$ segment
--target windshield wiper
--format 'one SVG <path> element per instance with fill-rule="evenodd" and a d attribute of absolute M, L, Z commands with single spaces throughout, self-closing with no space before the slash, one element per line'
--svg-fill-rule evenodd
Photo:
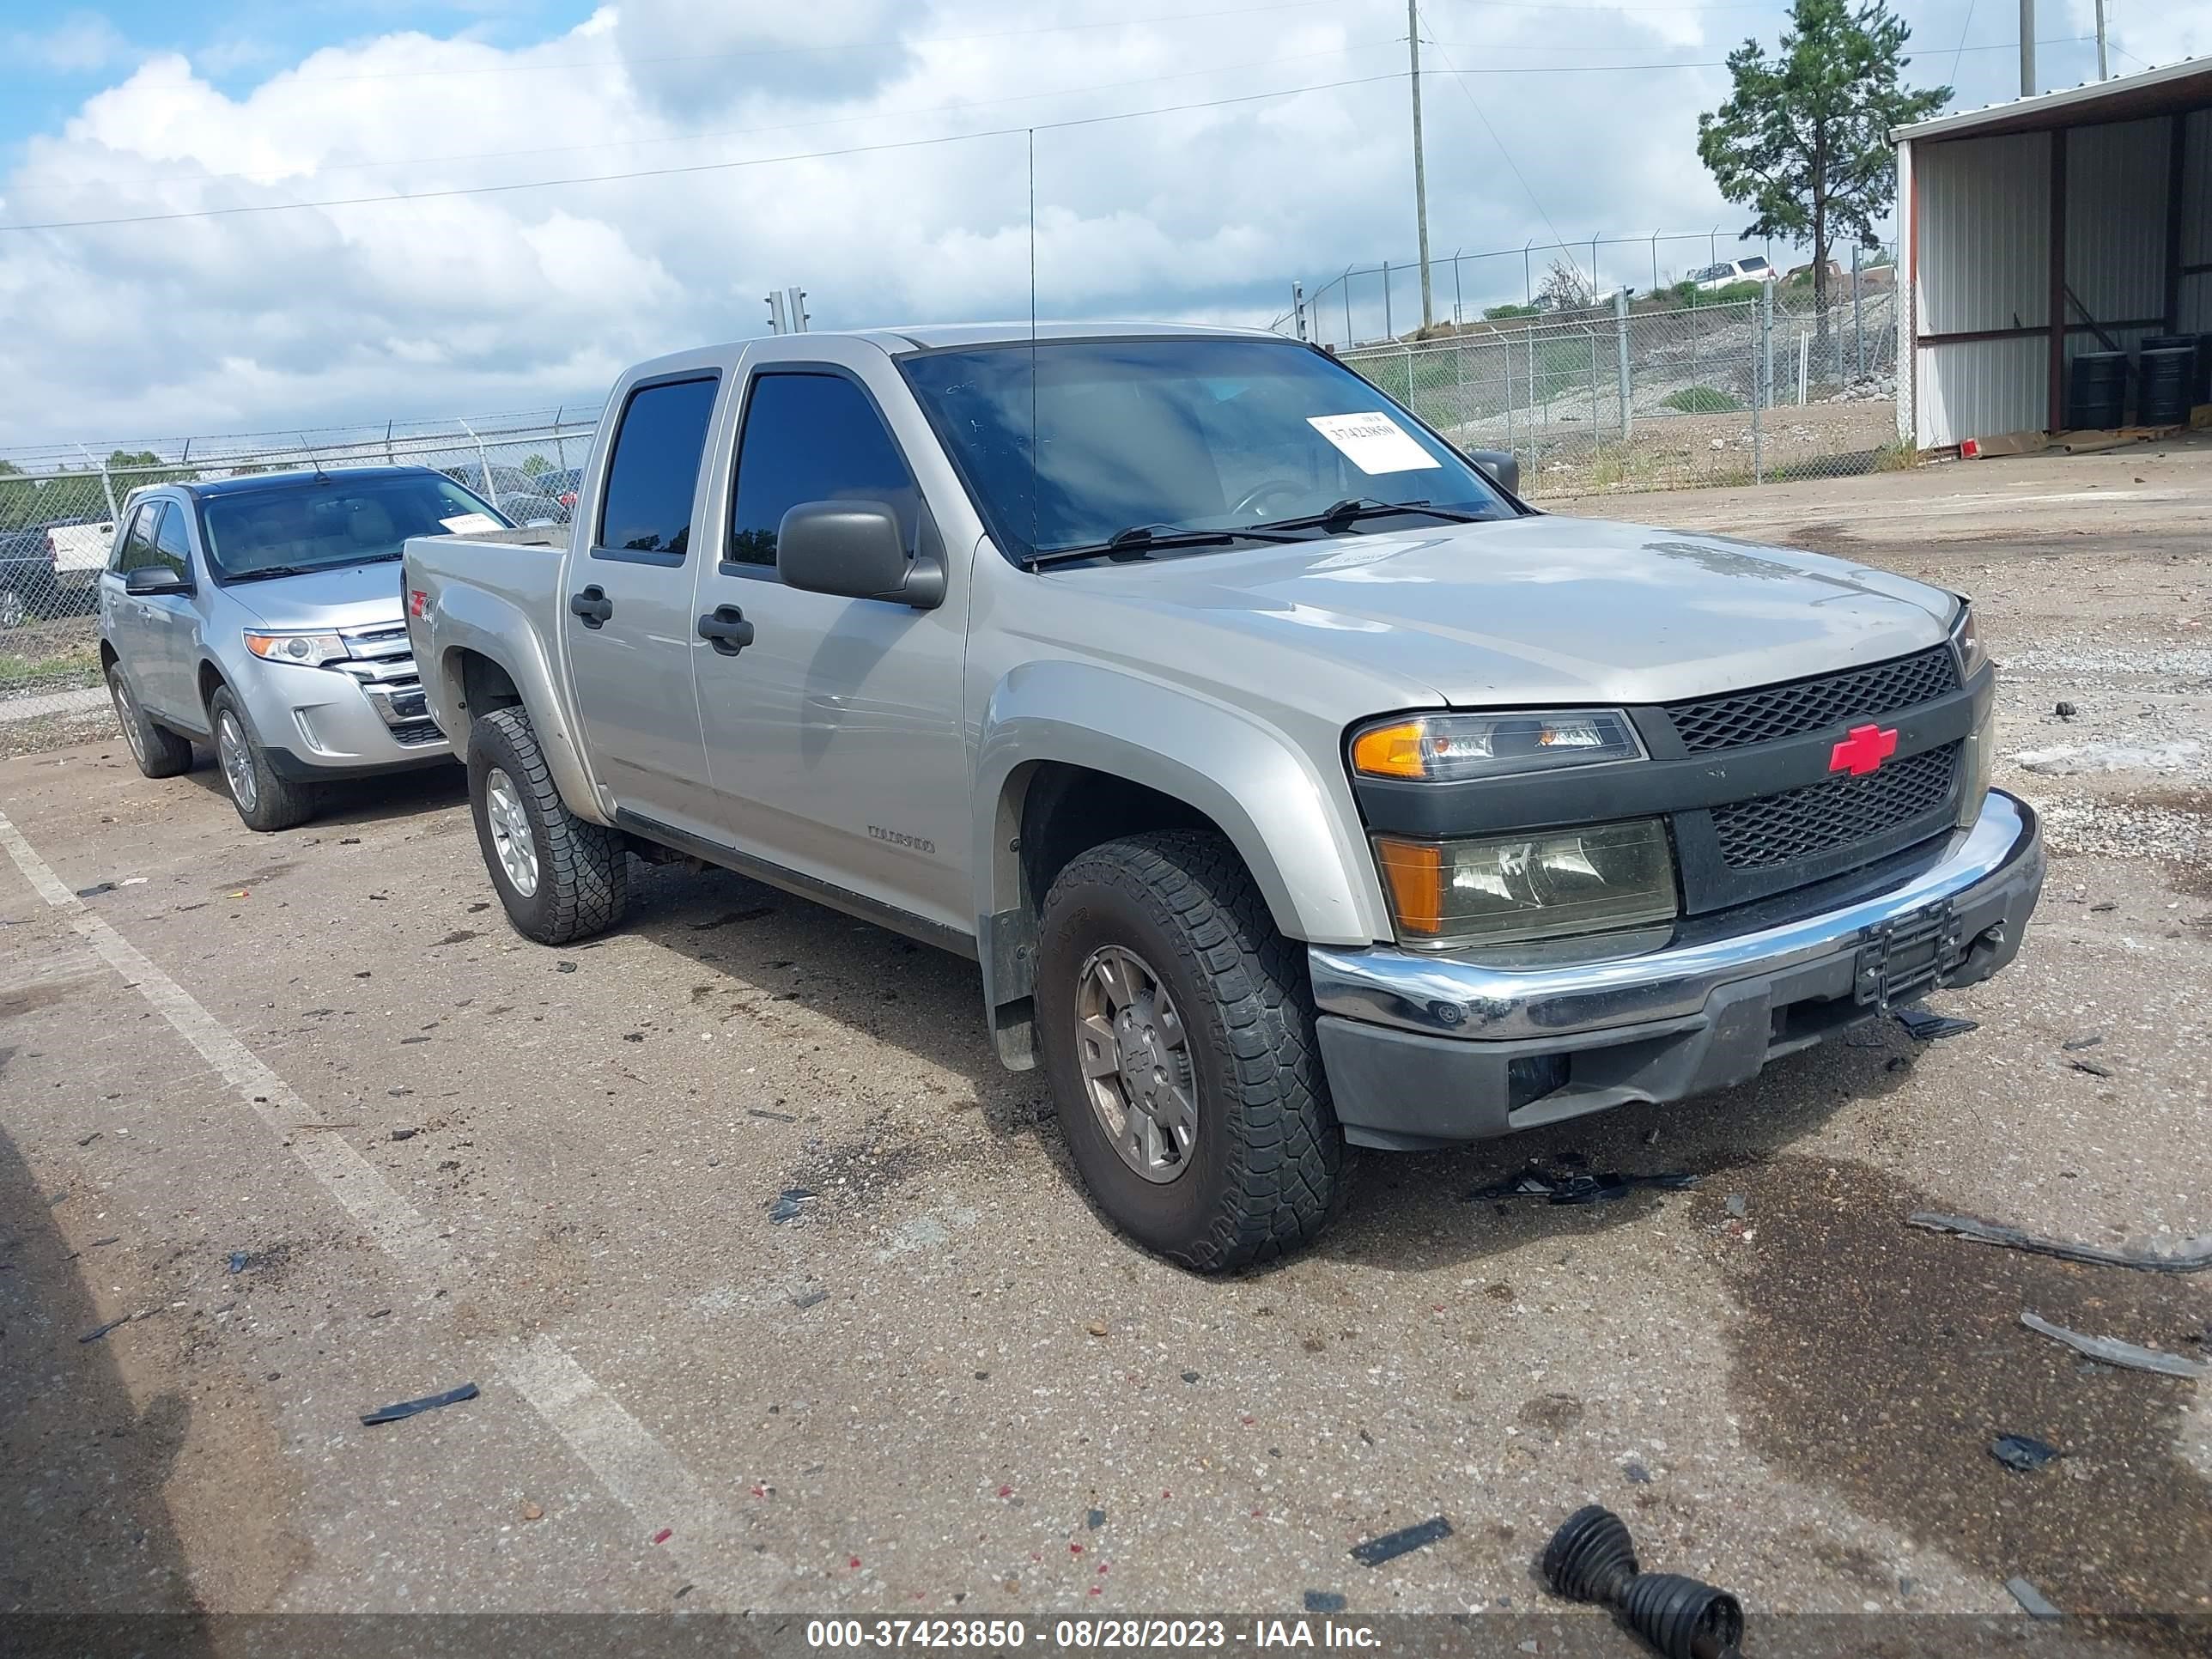
<path fill-rule="evenodd" d="M 1275 533 L 1275 526 L 1202 529 L 1164 526 L 1138 526 L 1121 530 L 1103 542 L 1057 549 L 1033 554 L 1023 562 L 1024 569 L 1034 570 L 1052 564 L 1101 557 L 1126 560 L 1142 557 L 1155 550 L 1212 546 L 1229 546 L 1241 540 L 1288 544 L 1303 538 L 1292 535 Z"/>
<path fill-rule="evenodd" d="M 310 574 L 331 566 L 304 566 L 280 564 L 227 573 L 228 580 L 233 583 L 250 580 L 294 576 Z"/>
<path fill-rule="evenodd" d="M 1449 522 L 1471 523 L 1481 521 L 1480 515 L 1433 506 L 1425 499 L 1395 503 L 1370 498 L 1348 498 L 1337 502 L 1318 514 L 1268 522 L 1252 528 L 1268 531 L 1320 529 L 1335 532 L 1364 520 L 1413 512 Z"/>

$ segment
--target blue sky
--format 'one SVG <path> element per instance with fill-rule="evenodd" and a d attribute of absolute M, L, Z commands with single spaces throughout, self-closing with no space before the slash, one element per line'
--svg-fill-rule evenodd
<path fill-rule="evenodd" d="M 336 207 L 331 201 L 770 158 L 1224 100 L 1249 101 L 1038 133 L 1038 303 L 1048 314 L 1208 318 L 1265 324 L 1286 305 L 1290 282 L 1413 254 L 1407 111 L 1401 0 L 629 0 L 245 3 L 185 8 L 127 0 L 70 9 L 0 0 L 0 375 L 17 393 L 0 406 L 0 446 L 540 407 L 592 395 L 631 356 L 763 331 L 767 288 L 805 284 L 817 326 L 1023 312 L 1030 237 L 1020 135 L 646 179 Z M 1431 234 L 1437 253 L 1550 243 L 1680 230 L 1741 227 L 1694 161 L 1695 116 L 1725 96 L 1726 75 L 1709 65 L 1748 33 L 1772 41 L 1784 7 L 1701 0 L 1422 0 Z M 1964 107 L 2010 97 L 2017 86 L 2014 0 L 1911 0 L 1917 82 L 1951 81 Z M 2212 46 L 2212 0 L 2110 0 L 2117 73 Z M 2094 76 L 2089 0 L 2042 0 L 2041 80 L 2057 87 Z M 1520 296 L 1519 258 L 1463 267 L 1468 306 Z M 1649 283 L 1650 249 L 1600 253 L 1601 281 Z M 6 226 L 214 211 L 216 216 L 33 232 Z M 1707 261 L 1703 244 L 1661 246 L 1662 280 Z M 1357 326 L 1379 331 L 1379 285 L 1366 284 Z"/>

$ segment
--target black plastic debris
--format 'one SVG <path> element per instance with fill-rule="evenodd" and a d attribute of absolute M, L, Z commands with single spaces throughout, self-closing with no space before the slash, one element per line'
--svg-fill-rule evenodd
<path fill-rule="evenodd" d="M 1734 1595 L 1686 1576 L 1641 1572 L 1628 1529 L 1618 1516 L 1600 1505 L 1588 1505 L 1570 1516 L 1547 1544 L 1539 1562 L 1542 1577 L 1555 1594 L 1570 1600 L 1607 1605 L 1628 1626 L 1669 1659 L 1730 1659 L 1745 1626 L 1741 1604 Z"/>
<path fill-rule="evenodd" d="M 2108 1337 L 2087 1335 L 2044 1320 L 2032 1311 L 2024 1310 L 2020 1317 L 2022 1326 L 2063 1344 L 2092 1360 L 2109 1365 L 2197 1380 L 2212 1380 L 2212 1366 L 2175 1354 Z"/>
<path fill-rule="evenodd" d="M 795 1124 L 801 1121 L 798 1115 L 765 1109 L 751 1108 L 747 1109 L 747 1115 L 755 1118 L 780 1122 Z"/>
<path fill-rule="evenodd" d="M 2057 1448 L 2036 1437 L 2017 1434 L 2006 1434 L 1994 1440 L 1989 1447 L 1990 1455 L 2008 1469 L 2022 1473 L 2033 1473 L 2062 1455 Z"/>
<path fill-rule="evenodd" d="M 1647 1486 L 1652 1483 L 1653 1478 L 1648 1468 L 1638 1462 L 1631 1460 L 1623 1465 L 1622 1471 L 1624 1477 L 1629 1483 Z"/>
<path fill-rule="evenodd" d="M 793 1309 L 802 1311 L 813 1307 L 827 1300 L 829 1294 L 825 1290 L 816 1289 L 793 1296 L 791 1301 Z"/>
<path fill-rule="evenodd" d="M 1200 1375 L 1198 1371 L 1187 1370 L 1181 1373 L 1181 1379 L 1187 1384 L 1196 1384 L 1200 1379 Z"/>
<path fill-rule="evenodd" d="M 2100 1079 L 2112 1079 L 2117 1075 L 2114 1070 L 2096 1061 L 2082 1058 L 2077 1055 L 2069 1060 L 2068 1063 L 2070 1068 Z"/>
<path fill-rule="evenodd" d="M 2061 1047 L 2063 1052 L 2074 1053 L 2094 1048 L 2101 1044 L 2105 1038 L 2100 1035 L 2088 1035 L 2063 1042 Z"/>
<path fill-rule="evenodd" d="M 1910 1214 L 1907 1224 L 1926 1231 L 1948 1233 L 1976 1242 L 2089 1264 L 2165 1273 L 2193 1273 L 2212 1268 L 2212 1234 L 2185 1240 L 2178 1249 L 2166 1252 L 2108 1249 L 2034 1237 L 2017 1228 L 1966 1217 L 1923 1212 Z"/>
<path fill-rule="evenodd" d="M 102 1137 L 102 1132 L 94 1131 L 78 1139 L 77 1144 L 81 1148 L 88 1146 L 94 1141 Z"/>
<path fill-rule="evenodd" d="M 390 1132 L 390 1139 L 394 1141 L 404 1141 L 416 1136 L 418 1132 L 416 1127 L 396 1127 Z"/>
<path fill-rule="evenodd" d="M 1452 1535 L 1453 1529 L 1447 1519 L 1440 1516 L 1410 1527 L 1371 1539 L 1354 1547 L 1349 1553 L 1362 1565 L 1372 1568 Z"/>
<path fill-rule="evenodd" d="M 816 1193 L 799 1188 L 792 1188 L 782 1191 L 769 1208 L 769 1218 L 773 1224 L 785 1223 L 796 1218 L 803 1212 L 803 1206 L 818 1197 Z"/>
<path fill-rule="evenodd" d="M 1932 1042 L 1976 1030 L 1979 1026 L 1977 1021 L 1939 1015 L 1923 1008 L 1902 1007 L 1892 1011 L 1892 1017 L 1915 1042 Z"/>
<path fill-rule="evenodd" d="M 1466 1194 L 1462 1201 L 1473 1202 L 1540 1197 L 1554 1205 L 1583 1205 L 1618 1201 L 1639 1187 L 1664 1190 L 1686 1190 L 1698 1185 L 1699 1176 L 1679 1171 L 1650 1175 L 1626 1175 L 1617 1171 L 1592 1172 L 1582 1166 L 1587 1163 L 1579 1154 L 1562 1153 L 1553 1158 L 1552 1169 L 1533 1163 L 1513 1176 Z"/>
<path fill-rule="evenodd" d="M 82 890 L 76 890 L 76 897 L 85 898 L 117 890 L 117 883 L 109 879 Z"/>
<path fill-rule="evenodd" d="M 112 1320 L 80 1336 L 79 1340 L 81 1344 L 88 1344 L 100 1340 L 116 1328 L 130 1323 L 136 1316 L 128 1315 Z"/>
<path fill-rule="evenodd" d="M 2114 912 L 2119 908 L 2117 902 L 2106 901 L 2089 906 L 2089 914 L 2099 914 Z"/>
<path fill-rule="evenodd" d="M 2070 720 L 2077 714 L 2078 711 L 2075 704 L 2069 701 L 2061 701 L 2056 704 L 2054 711 L 2057 717 L 2064 720 Z"/>
<path fill-rule="evenodd" d="M 231 1253 L 228 1257 L 228 1270 L 231 1275 L 241 1274 L 250 1264 L 251 1257 L 248 1252 L 239 1251 Z"/>
<path fill-rule="evenodd" d="M 423 1413 L 477 1398 L 479 1393 L 477 1386 L 471 1382 L 442 1393 L 384 1407 L 361 1415 L 362 1425 L 371 1426 L 403 1419 Z"/>
<path fill-rule="evenodd" d="M 1303 1606 L 1305 1612 L 1318 1613 L 1333 1613 L 1342 1612 L 1347 1605 L 1346 1596 L 1340 1593 L 1308 1589 L 1303 1593 Z"/>
<path fill-rule="evenodd" d="M 1105 1526 L 1108 1516 L 1103 1509 L 1093 1508 L 1088 1510 L 1086 1516 L 1086 1528 L 1094 1531 Z"/>
<path fill-rule="evenodd" d="M 2041 1595 L 2033 1584 L 2024 1577 L 2015 1577 L 2006 1581 L 2006 1589 L 2031 1618 L 2041 1620 L 2055 1620 L 2063 1617 L 2061 1611 Z"/>
<path fill-rule="evenodd" d="M 562 962 L 555 964 L 555 971 L 563 974 L 572 974 L 578 971 L 576 963 L 570 962 Z"/>

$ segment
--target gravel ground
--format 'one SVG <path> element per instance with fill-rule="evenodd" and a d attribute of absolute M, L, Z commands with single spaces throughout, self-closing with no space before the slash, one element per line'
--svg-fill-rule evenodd
<path fill-rule="evenodd" d="M 0 809 L 58 880 L 58 905 L 0 865 L 0 1610 L 557 1611 L 741 1608 L 912 1613 L 1283 1611 L 1340 1595 L 1352 1614 L 1488 1613 L 1523 1651 L 1636 1651 L 1602 1621 L 1561 1624 L 1531 1580 L 1531 1554 L 1569 1510 L 1600 1499 L 1631 1517 L 1644 1561 L 1728 1585 L 1762 1619 L 1991 1614 L 1999 1625 L 1899 1626 L 1904 1650 L 1967 1651 L 1969 1632 L 2018 1631 L 2015 1576 L 2069 1612 L 2212 1615 L 2212 1415 L 2205 1384 L 2095 1365 L 2018 1326 L 2023 1308 L 2088 1332 L 2206 1356 L 2212 1284 L 1997 1251 L 1906 1228 L 1912 1210 L 1967 1212 L 2100 1244 L 2212 1233 L 2206 770 L 1999 775 L 2047 814 L 2054 859 L 2046 902 L 2014 971 L 1938 1004 L 1979 1029 L 1924 1047 L 1883 1027 L 1788 1060 L 1740 1089 L 1443 1155 L 1363 1158 L 1351 1213 L 1315 1250 L 1268 1272 L 1207 1282 L 1168 1269 L 1106 1233 L 1079 1195 L 1037 1078 L 999 1070 L 978 1015 L 975 969 L 726 874 L 650 871 L 620 932 L 571 951 L 526 945 L 494 908 L 454 772 L 345 789 L 316 823 L 276 838 L 244 833 L 210 771 L 149 784 L 113 738 L 0 763 Z M 2204 733 L 2211 447 L 1599 502 L 1590 510 L 1824 547 L 1972 592 L 2008 676 L 1999 717 L 2005 754 Z M 1468 1199 L 1528 1159 L 1702 1180 L 1585 1209 Z M 1358 1541 L 1441 1514 L 1451 1535 L 1373 1569 L 1347 1553 Z M 468 1382 L 479 1399 L 378 1429 L 361 1412 Z M 2039 1436 L 2065 1455 L 2037 1474 L 2010 1473 L 1987 1449 L 2003 1433 Z M 1875 1626 L 1838 1625 L 1833 1651 L 1871 1651 Z M 2068 1652 L 2149 1643 L 2085 1632 Z"/>

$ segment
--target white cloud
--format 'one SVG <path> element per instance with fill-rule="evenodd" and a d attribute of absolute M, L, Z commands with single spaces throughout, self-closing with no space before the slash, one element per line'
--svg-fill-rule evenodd
<path fill-rule="evenodd" d="M 104 15 L 80 10 L 65 13 L 41 31 L 10 31 L 0 36 L 0 45 L 11 60 L 56 72 L 78 74 L 99 70 L 128 56 L 129 42 Z"/>
<path fill-rule="evenodd" d="M 770 287 L 805 286 L 817 326 L 1027 314 L 1030 230 L 1023 135 L 599 184 L 0 235 L 0 306 L 18 325 L 0 333 L 0 443 L 143 437 L 536 406 L 596 393 L 627 361 L 681 346 L 762 332 Z M 799 6 L 702 9 L 670 0 L 627 0 L 559 39 L 518 48 L 403 32 L 316 52 L 230 96 L 183 55 L 154 57 L 29 143 L 0 185 L 0 223 L 106 218 L 410 193 L 848 149 L 1388 75 L 1403 66 L 1404 9 L 1394 0 L 1349 0 L 1206 18 L 1038 32 L 1115 16 L 1097 6 L 999 0 L 817 0 Z M 1287 305 L 1290 280 L 1410 253 L 1413 238 L 1406 85 L 1401 78 L 1262 101 L 1036 132 L 1040 313 L 1265 321 Z M 1693 161 L 1695 114 L 1721 97 L 1720 71 L 1451 76 L 1442 70 L 1715 57 L 1756 19 L 1744 13 L 1432 9 L 1425 82 L 1431 215 L 1437 253 L 1520 246 L 1587 235 L 1739 225 Z M 1520 254 L 1461 267 L 1468 307 L 1521 295 Z M 1613 248 L 1600 261 L 1607 281 L 1648 282 L 1648 253 Z M 1662 275 L 1706 261 L 1702 242 L 1662 248 Z M 1358 289 L 1363 333 L 1381 325 L 1371 278 Z M 1504 135 L 1528 188 L 1501 157 L 1490 131 Z M 1410 321 L 1411 283 L 1398 289 L 1397 326 Z M 825 49 L 897 38 L 893 49 Z"/>

